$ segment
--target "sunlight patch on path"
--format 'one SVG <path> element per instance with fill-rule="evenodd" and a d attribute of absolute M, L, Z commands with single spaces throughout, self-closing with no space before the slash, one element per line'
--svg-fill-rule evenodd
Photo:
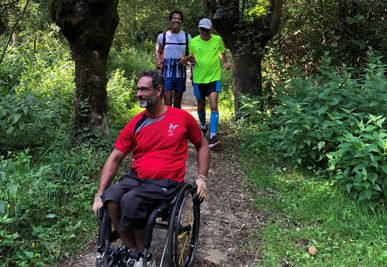
<path fill-rule="evenodd" d="M 194 93 L 192 82 L 191 80 L 187 78 L 186 83 L 186 91 L 183 95 L 182 104 L 182 109 L 187 111 L 188 112 L 198 120 L 197 111 L 197 104 L 196 99 Z M 190 70 L 187 70 L 187 77 L 190 77 Z"/>

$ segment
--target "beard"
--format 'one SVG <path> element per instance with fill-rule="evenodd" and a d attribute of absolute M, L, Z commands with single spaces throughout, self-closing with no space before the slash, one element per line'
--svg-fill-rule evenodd
<path fill-rule="evenodd" d="M 148 102 L 145 100 L 139 100 L 138 103 L 141 108 L 147 108 L 148 106 Z"/>
<path fill-rule="evenodd" d="M 148 108 L 150 107 L 157 102 L 157 96 L 153 96 L 147 100 L 145 99 L 140 99 L 139 98 L 138 103 L 141 108 Z"/>

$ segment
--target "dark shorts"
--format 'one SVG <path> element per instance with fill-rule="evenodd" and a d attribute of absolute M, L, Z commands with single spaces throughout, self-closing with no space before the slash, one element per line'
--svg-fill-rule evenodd
<path fill-rule="evenodd" d="M 182 93 L 186 90 L 186 78 L 170 78 L 166 77 L 168 78 L 164 78 L 164 91 L 168 92 L 172 91 L 172 90 L 177 92 Z"/>
<path fill-rule="evenodd" d="M 108 188 L 102 195 L 103 202 L 110 201 L 116 202 L 120 205 L 121 215 L 118 230 L 123 231 L 142 229 L 145 227 L 147 218 L 151 211 L 162 201 L 171 201 L 180 189 L 183 184 L 171 180 L 165 179 L 160 180 L 140 179 L 134 176 L 131 171 L 125 178 Z"/>
<path fill-rule="evenodd" d="M 205 84 L 200 84 L 194 83 L 194 93 L 197 100 L 199 100 L 203 99 L 207 96 L 209 96 L 211 92 L 215 92 L 220 93 L 221 91 L 220 81 L 215 81 Z"/>

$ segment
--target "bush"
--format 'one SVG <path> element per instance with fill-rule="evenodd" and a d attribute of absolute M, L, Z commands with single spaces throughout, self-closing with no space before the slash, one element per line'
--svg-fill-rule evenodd
<path fill-rule="evenodd" d="M 105 155 L 101 150 L 87 146 L 82 146 L 69 151 L 51 152 L 48 156 L 52 161 L 48 160 L 39 166 L 33 165 L 32 156 L 28 150 L 22 152 L 9 154 L 7 158 L 0 157 L 0 181 L 3 186 L 0 187 L 0 249 L 0 258 L 6 266 L 45 266 L 56 262 L 68 256 L 71 251 L 76 251 L 82 243 L 76 240 L 81 236 L 87 239 L 94 233 L 90 229 L 94 224 L 95 220 L 90 209 L 91 201 L 95 187 L 94 181 L 91 177 L 101 165 Z"/>
<path fill-rule="evenodd" d="M 351 132 L 347 131 L 337 139 L 339 144 L 336 151 L 328 153 L 329 163 L 329 170 L 336 181 L 346 188 L 347 192 L 361 201 L 366 201 L 371 209 L 375 209 L 376 204 L 387 206 L 387 130 L 382 126 L 386 118 L 377 117 L 370 115 L 365 122 L 360 119 L 355 118 L 356 122 Z"/>
<path fill-rule="evenodd" d="M 357 79 L 351 69 L 344 67 L 338 71 L 329 66 L 330 61 L 327 57 L 322 60 L 321 75 L 305 79 L 298 77 L 289 80 L 285 83 L 279 96 L 280 104 L 274 108 L 272 115 L 269 109 L 264 112 L 260 111 L 260 99 L 243 98 L 241 109 L 237 113 L 243 123 L 241 128 L 248 127 L 243 132 L 247 132 L 251 141 L 249 146 L 257 150 L 270 147 L 274 150 L 283 153 L 284 157 L 296 161 L 296 165 L 307 167 L 321 173 L 329 173 L 334 180 L 356 199 L 367 204 L 373 209 L 378 205 L 387 205 L 386 195 L 387 175 L 386 155 L 387 81 L 385 76 L 386 66 L 377 58 L 369 53 L 369 63 L 363 71 L 364 75 Z"/>
<path fill-rule="evenodd" d="M 109 102 L 109 118 L 112 123 L 118 122 L 121 124 L 127 122 L 130 113 L 130 109 L 134 107 L 137 99 L 136 94 L 137 91 L 135 90 L 136 86 L 135 81 L 136 78 L 134 74 L 129 80 L 125 75 L 125 71 L 118 69 L 111 73 L 111 77 L 108 82 L 107 87 L 108 96 Z"/>
<path fill-rule="evenodd" d="M 68 131 L 72 116 L 72 100 L 74 95 L 73 72 L 73 64 L 70 60 L 70 55 L 58 41 L 50 33 L 45 35 L 45 39 L 33 50 L 28 43 L 9 50 L 0 69 L 0 73 L 2 80 L 0 84 L 0 129 L 1 135 L 0 144 L 2 152 L 51 144 L 57 137 L 57 133 Z"/>
<path fill-rule="evenodd" d="M 340 74 L 328 66 L 329 58 L 326 58 L 323 64 L 321 76 L 317 76 L 309 80 L 299 78 L 289 81 L 281 98 L 282 104 L 274 109 L 275 117 L 273 124 L 278 130 L 279 140 L 277 148 L 285 152 L 285 156 L 295 157 L 298 163 L 313 167 L 326 167 L 327 161 L 327 153 L 334 151 L 338 144 L 338 138 L 353 128 L 356 123 L 352 114 L 356 114 L 359 119 L 364 119 L 370 114 L 387 117 L 387 99 L 385 90 L 387 82 L 384 76 L 385 66 L 381 64 L 379 60 L 371 57 L 371 62 L 365 70 L 365 75 L 360 79 L 353 78 L 350 71 L 344 67 Z"/>
<path fill-rule="evenodd" d="M 142 51 L 140 47 L 139 49 L 128 47 L 118 51 L 113 47 L 109 55 L 108 66 L 108 71 L 109 73 L 119 69 L 123 70 L 127 78 L 131 77 L 144 70 L 155 69 L 155 61 L 154 54 L 146 51 Z"/>

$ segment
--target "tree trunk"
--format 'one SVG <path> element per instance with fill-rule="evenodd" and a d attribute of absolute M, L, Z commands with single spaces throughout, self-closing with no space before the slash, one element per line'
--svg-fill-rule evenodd
<path fill-rule="evenodd" d="M 71 46 L 75 63 L 75 73 L 76 93 L 74 106 L 75 116 L 75 128 L 78 132 L 75 135 L 82 135 L 81 138 L 87 137 L 90 131 L 100 133 L 104 135 L 108 135 L 108 117 L 107 113 L 108 109 L 108 104 L 106 87 L 107 83 L 106 66 L 107 55 L 96 49 L 92 51 L 83 51 L 76 46 L 76 43 Z"/>
<path fill-rule="evenodd" d="M 79 1 L 71 2 L 63 0 L 53 0 L 51 8 L 51 15 L 70 45 L 75 65 L 76 98 L 74 102 L 75 120 L 75 137 L 79 140 L 92 137 L 99 134 L 108 135 L 108 118 L 107 114 L 108 106 L 106 86 L 107 82 L 106 69 L 106 62 L 113 40 L 115 31 L 118 24 L 118 17 L 117 8 L 118 0 L 100 0 L 91 2 L 89 1 Z"/>
<path fill-rule="evenodd" d="M 261 66 L 262 57 L 258 53 L 256 54 L 251 53 L 251 49 L 249 53 L 245 50 L 243 54 L 233 53 L 233 76 L 234 98 L 234 105 L 236 112 L 240 106 L 240 94 L 246 95 L 257 96 L 255 95 L 262 96 Z"/>
<path fill-rule="evenodd" d="M 264 15 L 253 17 L 246 19 L 247 13 L 246 1 L 232 0 L 204 0 L 204 3 L 208 10 L 212 19 L 214 27 L 219 33 L 223 39 L 226 46 L 231 51 L 233 60 L 233 79 L 235 112 L 240 107 L 239 98 L 241 94 L 256 96 L 262 96 L 261 63 L 263 57 L 264 49 L 269 40 L 275 35 L 278 30 L 282 14 L 283 0 L 270 0 L 270 7 L 268 12 Z"/>

